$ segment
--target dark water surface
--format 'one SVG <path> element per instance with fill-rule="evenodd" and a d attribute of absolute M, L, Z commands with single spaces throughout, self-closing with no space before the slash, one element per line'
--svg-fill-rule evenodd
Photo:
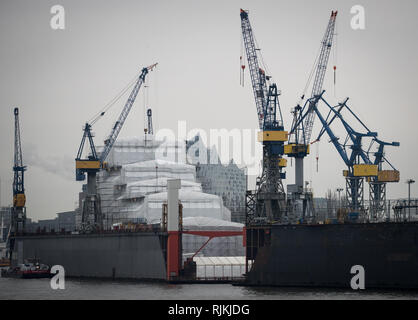
<path fill-rule="evenodd" d="M 305 299 L 310 300 L 315 299 L 319 300 L 324 299 L 354 300 L 365 299 L 411 299 L 418 300 L 418 291 L 369 291 L 357 292 L 346 290 L 325 289 L 275 288 L 258 288 L 238 287 L 227 284 L 205 285 L 198 284 L 190 285 L 172 285 L 161 283 L 149 283 L 106 281 L 67 279 L 65 283 L 65 290 L 51 290 L 50 279 L 22 279 L 0 278 L 0 299 L 96 299 L 175 300 L 250 300 Z"/>

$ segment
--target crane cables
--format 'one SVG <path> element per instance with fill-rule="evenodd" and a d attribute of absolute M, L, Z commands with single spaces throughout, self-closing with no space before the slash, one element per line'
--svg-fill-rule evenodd
<path fill-rule="evenodd" d="M 110 110 L 116 103 L 116 102 L 120 100 L 123 96 L 136 82 L 140 73 L 137 73 L 133 79 L 112 99 L 105 105 L 103 109 L 95 114 L 88 122 L 91 125 L 95 124 L 99 119 L 106 114 L 106 112 Z"/>
<path fill-rule="evenodd" d="M 258 51 L 258 55 L 260 63 L 260 65 L 265 73 L 269 78 L 269 80 L 271 80 L 273 79 L 271 75 L 270 70 L 268 66 L 265 62 L 263 57 L 262 50 L 259 45 L 258 43 L 255 35 L 253 31 L 253 37 L 256 48 L 256 51 Z"/>
<path fill-rule="evenodd" d="M 257 53 L 257 57 L 259 61 L 259 65 L 265 73 L 267 75 L 268 75 L 270 80 L 273 80 L 273 77 L 271 75 L 270 70 L 268 66 L 265 62 L 263 57 L 262 50 L 258 43 L 255 33 L 252 30 L 252 36 L 254 41 L 255 49 Z M 246 61 L 242 58 L 244 58 L 244 54 L 246 55 L 244 48 L 245 46 L 244 40 L 241 35 L 241 53 L 240 60 L 242 61 Z M 241 63 L 241 67 L 244 71 L 245 68 L 245 62 Z M 244 81 L 244 78 L 242 78 L 242 85 Z"/>
<path fill-rule="evenodd" d="M 241 35 L 240 50 L 240 84 L 243 88 L 245 85 L 245 69 L 246 67 L 244 57 L 244 40 L 242 36 Z"/>
<path fill-rule="evenodd" d="M 312 82 L 313 76 L 315 73 L 318 62 L 320 56 L 321 50 L 321 46 L 318 50 L 318 52 L 315 59 L 310 73 L 301 97 L 300 98 L 298 105 L 302 105 L 304 98 L 305 100 L 307 90 Z M 321 42 L 322 44 L 322 41 Z"/>
<path fill-rule="evenodd" d="M 145 84 L 144 83 L 144 88 L 143 93 L 144 91 L 143 100 L 143 108 L 142 113 L 144 116 L 143 120 L 144 119 L 143 123 L 144 127 L 144 131 L 146 132 L 148 131 L 147 128 L 148 123 L 147 118 L 147 111 L 149 108 L 149 86 Z"/>

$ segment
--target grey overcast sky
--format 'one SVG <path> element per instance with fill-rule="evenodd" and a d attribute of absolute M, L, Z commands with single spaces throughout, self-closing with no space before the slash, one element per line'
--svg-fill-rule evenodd
<path fill-rule="evenodd" d="M 16 105 L 21 111 L 21 125 L 24 161 L 28 166 L 26 185 L 28 216 L 34 220 L 53 218 L 57 212 L 73 210 L 81 184 L 74 180 L 74 161 L 82 133 L 82 125 L 111 99 L 145 66 L 158 61 L 159 67 L 150 77 L 149 97 L 156 127 L 176 129 L 178 120 L 186 120 L 189 128 L 214 128 L 257 128 L 257 117 L 248 74 L 245 89 L 239 86 L 239 58 L 241 49 L 240 8 L 250 10 L 250 19 L 267 65 L 282 91 L 281 103 L 286 129 L 291 125 L 290 110 L 298 101 L 318 50 L 331 10 L 339 10 L 337 56 L 338 76 L 335 97 L 331 72 L 327 76 L 325 87 L 332 103 L 349 96 L 353 108 L 370 127 L 384 140 L 401 142 L 401 148 L 388 149 L 388 158 L 401 172 L 402 182 L 388 187 L 389 198 L 405 197 L 407 192 L 406 178 L 418 178 L 417 157 L 418 109 L 415 105 L 418 71 L 418 37 L 417 0 L 357 0 L 205 1 L 77 0 L 0 0 L 0 149 L 1 205 L 11 204 L 13 149 L 13 109 Z M 342 175 L 344 164 L 325 137 L 319 147 L 319 173 L 315 168 L 315 154 L 306 161 L 305 178 L 312 181 L 316 196 L 324 196 L 326 190 L 344 186 Z M 143 98 L 141 94 L 120 136 L 142 136 L 144 122 Z M 367 29 L 354 31 L 350 28 L 351 7 L 358 4 L 365 7 Z M 54 30 L 50 28 L 51 7 L 57 3 L 65 8 L 66 30 Z M 119 107 L 95 126 L 96 142 L 102 141 L 116 118 Z M 288 182 L 293 182 L 293 168 L 288 168 Z M 417 197 L 418 186 L 413 186 L 413 194 Z M 330 60 L 330 70 L 335 60 L 333 55 Z M 314 135 L 320 129 L 317 120 Z"/>

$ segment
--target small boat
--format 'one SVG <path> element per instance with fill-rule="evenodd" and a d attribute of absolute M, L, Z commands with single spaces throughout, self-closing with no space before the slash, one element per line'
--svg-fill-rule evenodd
<path fill-rule="evenodd" d="M 53 276 L 50 271 L 50 267 L 44 264 L 37 262 L 26 262 L 28 263 L 20 264 L 15 267 L 11 267 L 1 270 L 1 277 L 18 278 L 30 279 L 39 278 L 50 278 Z"/>

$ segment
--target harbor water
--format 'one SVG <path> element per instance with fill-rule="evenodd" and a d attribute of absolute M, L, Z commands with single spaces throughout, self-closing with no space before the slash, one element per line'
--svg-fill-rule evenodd
<path fill-rule="evenodd" d="M 164 283 L 149 283 L 117 281 L 66 279 L 64 290 L 55 290 L 51 288 L 50 279 L 28 279 L 0 278 L 0 299 L 20 299 L 59 300 L 63 299 L 74 300 L 106 300 L 110 299 L 123 300 L 300 300 L 394 300 L 399 299 L 418 300 L 418 291 L 391 291 L 387 290 L 359 291 L 328 289 L 282 288 L 261 288 L 234 286 L 229 284 L 209 284 L 172 285 Z"/>

